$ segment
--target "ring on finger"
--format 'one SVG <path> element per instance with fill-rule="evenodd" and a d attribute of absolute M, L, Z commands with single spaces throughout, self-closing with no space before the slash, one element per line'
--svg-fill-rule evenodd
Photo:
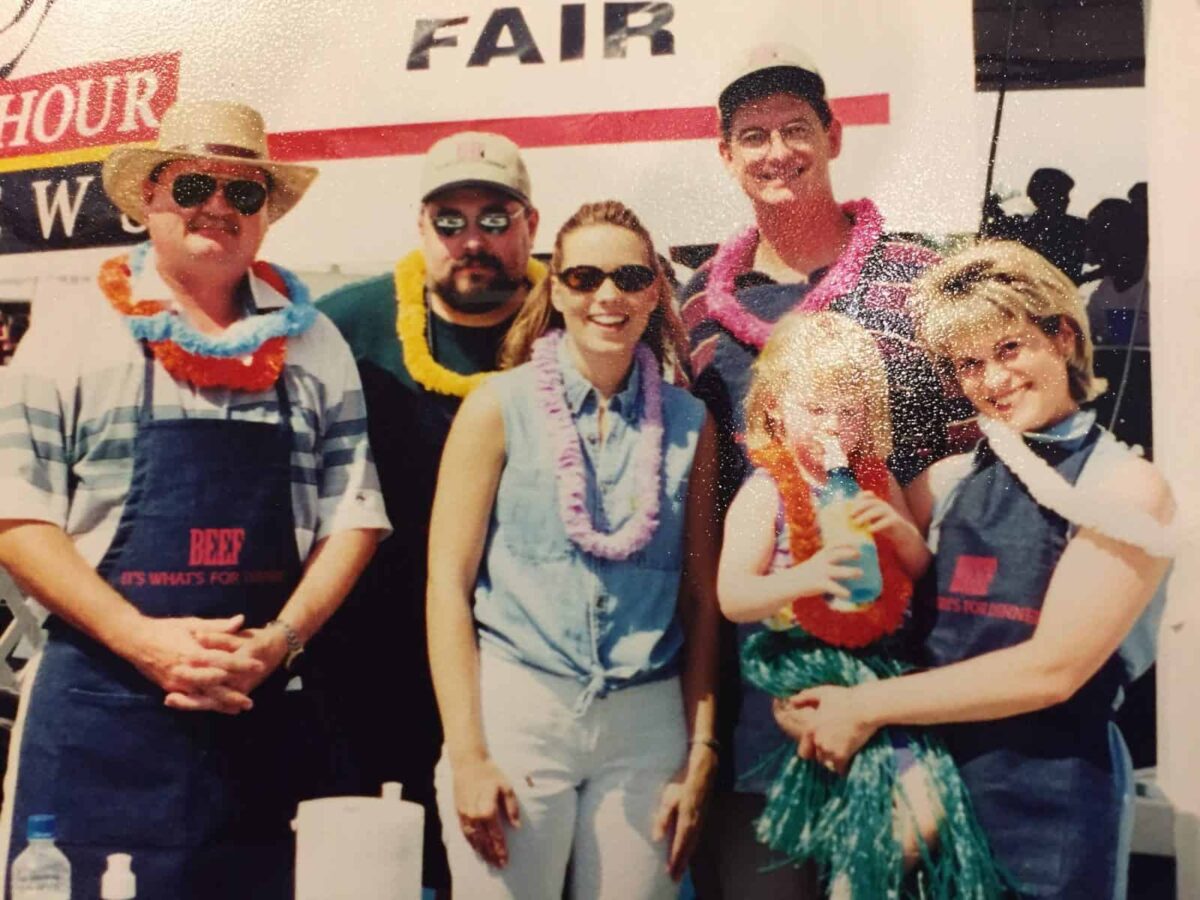
<path fill-rule="evenodd" d="M 827 758 L 822 761 L 822 765 L 828 770 L 832 772 L 836 771 L 836 763 L 831 759 Z"/>

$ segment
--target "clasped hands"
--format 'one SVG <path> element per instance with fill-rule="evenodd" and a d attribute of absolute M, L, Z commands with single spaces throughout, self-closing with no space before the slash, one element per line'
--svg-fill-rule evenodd
<path fill-rule="evenodd" d="M 164 704 L 175 709 L 190 711 L 210 711 L 234 715 L 254 707 L 250 693 L 282 664 L 288 650 L 286 636 L 280 627 L 244 628 L 245 617 L 241 614 L 223 619 L 208 619 L 193 617 L 156 618 L 139 615 L 126 638 L 126 657 L 148 678 L 166 692 Z"/>
<path fill-rule="evenodd" d="M 797 755 L 804 759 L 815 760 L 826 768 L 841 775 L 845 774 L 855 754 L 867 743 L 878 728 L 864 714 L 861 703 L 856 703 L 854 688 L 825 685 L 802 691 L 789 698 L 773 700 L 773 710 L 775 719 L 780 728 L 797 742 Z"/>

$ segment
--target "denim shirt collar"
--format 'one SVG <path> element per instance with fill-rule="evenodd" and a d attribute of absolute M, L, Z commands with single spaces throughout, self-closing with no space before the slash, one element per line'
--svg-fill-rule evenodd
<path fill-rule="evenodd" d="M 1079 409 L 1061 421 L 1041 431 L 1024 433 L 1024 437 L 1030 440 L 1047 444 L 1057 444 L 1065 447 L 1082 441 L 1089 432 L 1096 419 L 1096 411 Z"/>
<path fill-rule="evenodd" d="M 572 358 L 566 340 L 562 340 L 558 350 L 558 359 L 563 378 L 566 401 L 573 415 L 577 418 L 582 413 L 597 408 L 601 400 L 599 392 L 579 371 Z M 609 408 L 630 423 L 634 423 L 639 413 L 640 371 L 635 358 L 623 387 L 611 398 Z"/>

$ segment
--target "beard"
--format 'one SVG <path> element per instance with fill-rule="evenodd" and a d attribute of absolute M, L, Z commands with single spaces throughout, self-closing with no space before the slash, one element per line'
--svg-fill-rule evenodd
<path fill-rule="evenodd" d="M 514 292 L 526 286 L 527 282 L 525 278 L 516 279 L 509 275 L 499 259 L 489 254 L 479 254 L 467 257 L 455 263 L 448 277 L 433 284 L 433 288 L 446 304 L 457 311 L 468 314 L 483 314 L 501 307 L 510 300 Z M 492 275 L 484 280 L 473 282 L 466 290 L 460 290 L 458 283 L 459 272 L 468 266 L 483 266 L 491 271 Z"/>

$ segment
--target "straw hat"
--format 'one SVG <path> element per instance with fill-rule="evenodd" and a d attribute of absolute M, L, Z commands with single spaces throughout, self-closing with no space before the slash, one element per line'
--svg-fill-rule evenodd
<path fill-rule="evenodd" d="M 221 101 L 196 101 L 176 103 L 162 117 L 156 147 L 122 147 L 112 151 L 104 162 L 102 176 L 104 189 L 114 204 L 133 220 L 141 222 L 143 215 L 143 185 L 156 165 L 178 159 L 210 160 L 251 165 L 270 174 L 271 182 L 267 203 L 268 220 L 275 222 L 298 202 L 318 173 L 315 167 L 269 161 L 264 121 L 257 111 L 243 104 Z"/>

